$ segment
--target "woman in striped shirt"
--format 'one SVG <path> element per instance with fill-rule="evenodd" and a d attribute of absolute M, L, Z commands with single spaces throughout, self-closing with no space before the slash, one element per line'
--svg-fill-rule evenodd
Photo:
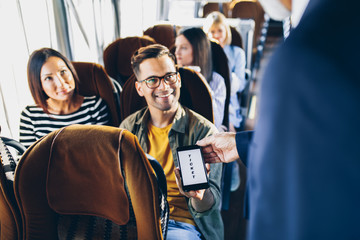
<path fill-rule="evenodd" d="M 89 97 L 85 97 L 80 95 L 78 90 L 79 80 L 74 67 L 68 59 L 60 53 L 50 48 L 43 48 L 33 52 L 29 59 L 27 71 L 30 90 L 36 104 L 27 106 L 21 113 L 20 122 L 20 141 L 26 148 L 42 137 L 53 131 L 68 125 L 77 124 L 87 124 L 110 125 L 111 119 L 109 109 L 105 102 L 100 98 L 95 96 Z"/>

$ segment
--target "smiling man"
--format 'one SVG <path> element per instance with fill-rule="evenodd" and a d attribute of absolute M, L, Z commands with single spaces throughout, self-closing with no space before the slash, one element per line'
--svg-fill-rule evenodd
<path fill-rule="evenodd" d="M 221 196 L 220 191 L 222 164 L 211 165 L 211 169 L 209 173 L 209 188 L 195 191 L 186 192 L 182 190 L 177 168 L 178 164 L 176 153 L 176 148 L 180 146 L 194 145 L 198 140 L 217 132 L 216 127 L 202 116 L 182 106 L 179 102 L 181 83 L 181 78 L 175 67 L 175 58 L 166 47 L 156 44 L 141 48 L 134 54 L 131 61 L 134 72 L 137 78 L 135 85 L 138 94 L 146 99 L 147 106 L 131 115 L 121 123 L 120 127 L 127 129 L 137 136 L 144 151 L 157 159 L 163 167 L 167 181 L 167 191 L 170 210 L 170 218 L 167 239 L 224 239 L 223 225 L 219 209 Z"/>

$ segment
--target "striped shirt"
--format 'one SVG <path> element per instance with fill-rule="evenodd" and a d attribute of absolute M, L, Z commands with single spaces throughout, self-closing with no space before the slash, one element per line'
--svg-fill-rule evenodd
<path fill-rule="evenodd" d="M 74 124 L 93 125 L 111 125 L 111 117 L 109 109 L 104 100 L 96 96 L 92 96 L 90 97 L 84 97 L 84 100 L 80 108 L 76 111 L 72 113 L 63 115 L 49 114 L 44 112 L 43 109 L 36 105 L 29 105 L 22 111 L 20 119 L 20 142 L 27 148 L 42 137 L 57 129 Z"/>

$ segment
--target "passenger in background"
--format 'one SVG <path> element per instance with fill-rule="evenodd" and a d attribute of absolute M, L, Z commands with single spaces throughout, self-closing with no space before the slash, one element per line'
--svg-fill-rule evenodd
<path fill-rule="evenodd" d="M 203 30 L 199 28 L 189 28 L 181 30 L 176 38 L 175 44 L 176 48 L 175 54 L 178 66 L 195 67 L 194 69 L 200 72 L 205 78 L 209 84 L 213 101 L 213 109 L 215 122 L 215 126 L 220 130 L 223 121 L 224 115 L 225 102 L 226 94 L 226 89 L 225 82 L 222 76 L 216 72 L 212 71 L 212 66 L 211 47 L 210 42 Z"/>
<path fill-rule="evenodd" d="M 241 114 L 240 102 L 238 96 L 242 92 L 246 85 L 245 72 L 245 65 L 246 63 L 244 50 L 237 46 L 231 45 L 232 37 L 230 27 L 226 22 L 226 17 L 221 13 L 216 11 L 209 14 L 206 19 L 204 24 L 203 29 L 208 36 L 213 39 L 217 40 L 221 46 L 222 46 L 227 57 L 230 70 L 231 88 L 230 100 L 229 113 L 229 122 L 230 120 L 229 129 L 230 131 L 234 132 L 243 130 L 245 120 Z"/>
<path fill-rule="evenodd" d="M 79 88 L 78 90 L 79 80 L 77 74 L 71 62 L 64 56 L 60 53 L 50 48 L 43 48 L 33 52 L 29 58 L 27 70 L 29 89 L 36 104 L 29 105 L 22 111 L 20 119 L 20 142 L 27 148 L 36 141 L 49 133 L 62 127 L 74 124 L 86 124 L 111 125 L 111 116 L 107 105 L 102 99 L 96 96 L 86 97 L 79 95 Z"/>
<path fill-rule="evenodd" d="M 216 133 L 217 129 L 214 125 L 202 116 L 183 106 L 178 101 L 180 96 L 181 78 L 175 67 L 175 58 L 166 47 L 159 44 L 155 44 L 140 49 L 132 56 L 132 67 L 137 79 L 135 86 L 139 95 L 145 98 L 148 106 L 125 118 L 119 127 L 127 129 L 138 137 L 140 144 L 144 151 L 157 159 L 163 168 L 166 176 L 167 184 L 167 199 L 169 203 L 170 218 L 167 236 L 167 240 L 182 239 L 196 240 L 194 239 L 220 240 L 224 238 L 223 223 L 219 209 L 221 200 L 220 188 L 222 164 L 211 165 L 209 176 L 209 188 L 200 190 L 187 192 L 183 191 L 180 182 L 176 152 L 176 147 L 192 145 L 204 137 Z"/>

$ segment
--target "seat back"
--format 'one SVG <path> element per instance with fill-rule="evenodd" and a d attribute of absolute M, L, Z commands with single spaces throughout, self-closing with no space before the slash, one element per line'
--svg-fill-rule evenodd
<path fill-rule="evenodd" d="M 131 58 L 134 52 L 141 47 L 147 46 L 156 43 L 155 40 L 148 36 L 141 37 L 132 37 L 120 38 L 108 45 L 104 51 L 103 58 L 106 71 L 109 75 L 111 77 L 114 79 L 123 87 L 123 86 L 127 80 L 133 73 L 131 66 Z"/>
<path fill-rule="evenodd" d="M 161 192 L 158 187 L 156 176 L 135 135 L 125 130 L 108 126 L 86 125 L 72 125 L 52 132 L 30 147 L 25 153 L 19 163 L 15 177 L 14 187 L 22 218 L 24 239 L 58 239 L 63 237 L 67 239 L 76 239 L 79 234 L 84 234 L 91 239 L 157 239 L 163 239 L 163 230 L 167 229 L 165 224 L 163 229 L 160 224 L 168 221 L 161 220 L 161 212 L 159 197 Z M 78 223 L 79 219 L 89 220 L 89 216 L 93 216 L 91 221 L 84 223 Z"/>
<path fill-rule="evenodd" d="M 175 43 L 175 39 L 177 35 L 177 30 L 175 25 L 167 24 L 160 24 L 150 27 L 144 31 L 144 35 L 150 36 L 152 38 L 158 43 L 163 45 L 167 47 L 168 49 L 172 49 L 174 47 Z"/>
<path fill-rule="evenodd" d="M 0 214 L 0 240 L 15 239 L 21 239 L 22 235 L 22 227 L 20 213 L 16 201 L 14 194 L 13 183 L 14 172 L 16 167 L 16 163 L 13 157 L 8 148 L 6 143 L 9 143 L 10 146 L 14 146 L 15 143 L 15 147 L 21 155 L 26 149 L 21 144 L 14 140 L 1 137 L 0 140 Z"/>
<path fill-rule="evenodd" d="M 207 2 L 203 7 L 203 17 L 208 17 L 206 16 L 212 12 L 216 11 L 220 11 L 219 3 L 217 3 Z"/>
<path fill-rule="evenodd" d="M 243 42 L 242 38 L 240 34 L 236 29 L 235 27 L 230 26 L 231 33 L 232 37 L 231 45 L 234 45 L 239 47 L 243 49 L 244 49 Z"/>
<path fill-rule="evenodd" d="M 226 89 L 226 95 L 224 111 L 223 125 L 227 127 L 229 126 L 229 114 L 230 92 L 231 88 L 230 81 L 230 76 L 227 56 L 226 55 L 222 47 L 217 43 L 213 41 L 210 41 L 211 43 L 212 58 L 213 66 L 213 71 L 217 72 L 218 73 L 224 78 Z"/>
<path fill-rule="evenodd" d="M 261 36 L 261 30 L 263 25 L 265 21 L 264 13 L 265 15 L 265 13 L 260 3 L 256 0 L 242 0 L 238 1 L 234 1 L 232 4 L 231 11 L 231 17 L 234 18 L 248 19 L 252 19 L 255 21 L 255 25 L 253 42 L 252 47 L 253 45 L 253 56 L 255 56 L 257 50 L 257 46 Z M 255 58 L 256 57 L 251 58 L 254 60 Z"/>
<path fill-rule="evenodd" d="M 214 118 L 213 114 L 211 94 L 207 85 L 205 82 L 206 81 L 202 76 L 195 71 L 188 68 L 179 68 L 178 70 L 180 74 L 182 86 L 180 90 L 180 97 L 179 101 L 182 105 L 187 107 L 200 114 L 209 120 L 209 121 L 214 122 Z M 122 110 L 121 114 L 122 120 L 131 114 L 144 107 L 147 106 L 146 102 L 144 98 L 139 96 L 136 90 L 135 85 L 136 78 L 134 74 L 124 86 L 123 91 L 121 95 L 121 110 Z"/>
<path fill-rule="evenodd" d="M 79 87 L 79 91 L 81 95 L 86 96 L 90 96 L 95 95 L 101 97 L 107 104 L 111 113 L 112 122 L 112 126 L 119 126 L 120 122 L 119 120 L 120 118 L 120 94 L 103 68 L 100 64 L 87 62 L 72 62 L 78 75 L 80 82 Z"/>
<path fill-rule="evenodd" d="M 207 2 L 203 7 L 203 17 L 205 17 L 212 12 L 216 11 L 220 11 L 221 12 L 227 17 L 229 16 L 230 4 L 228 3 L 223 3 Z"/>

